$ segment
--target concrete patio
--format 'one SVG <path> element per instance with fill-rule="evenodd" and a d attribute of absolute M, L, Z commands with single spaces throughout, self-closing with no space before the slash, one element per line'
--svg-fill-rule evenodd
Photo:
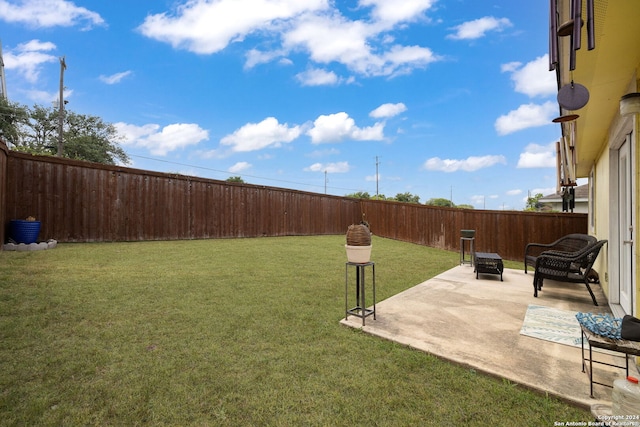
<path fill-rule="evenodd" d="M 546 280 L 538 298 L 533 298 L 532 273 L 526 274 L 520 270 L 505 269 L 502 283 L 497 275 L 480 275 L 478 281 L 471 265 L 456 267 L 390 298 L 376 303 L 376 319 L 369 315 L 363 328 L 361 318 L 350 316 L 340 322 L 350 327 L 360 328 L 367 333 L 400 343 L 481 372 L 508 379 L 513 382 L 586 408 L 600 404 L 610 405 L 611 389 L 600 385 L 594 385 L 594 398 L 590 397 L 588 374 L 582 372 L 581 349 L 521 335 L 520 331 L 529 304 L 544 306 L 565 310 L 600 313 L 610 313 L 605 297 L 599 285 L 591 285 L 600 306 L 594 306 L 584 285 L 563 283 Z M 613 380 L 624 376 L 625 370 L 594 364 L 594 380 L 612 385 Z M 607 354 L 598 353 L 593 359 L 624 364 L 624 359 L 615 360 Z M 637 374 L 636 368 L 631 366 L 630 373 Z M 378 290 L 385 285 L 377 282 Z"/>

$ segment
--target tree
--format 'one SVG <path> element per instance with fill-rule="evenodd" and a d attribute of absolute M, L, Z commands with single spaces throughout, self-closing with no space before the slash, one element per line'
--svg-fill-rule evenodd
<path fill-rule="evenodd" d="M 345 195 L 345 197 L 348 197 L 360 199 L 370 199 L 371 197 L 368 192 L 358 192 L 354 193 Z"/>
<path fill-rule="evenodd" d="M 474 209 L 476 208 L 472 205 L 468 204 L 460 204 L 455 206 L 456 208 L 465 209 Z"/>
<path fill-rule="evenodd" d="M 442 207 L 455 207 L 455 206 L 449 199 L 441 198 L 433 198 L 424 203 L 426 205 Z"/>
<path fill-rule="evenodd" d="M 404 192 L 406 193 L 399 193 L 395 196 L 395 200 L 402 202 L 413 203 L 419 203 L 419 201 L 420 197 L 418 195 L 414 195 L 409 192 Z"/>
<path fill-rule="evenodd" d="M 112 124 L 103 122 L 100 117 L 83 115 L 72 112 L 68 112 L 65 117 L 66 129 L 63 135 L 65 157 L 107 164 L 116 164 L 116 159 L 126 164 L 130 161 L 125 151 L 119 146 L 117 141 L 121 139 L 115 128 Z"/>
<path fill-rule="evenodd" d="M 20 130 L 21 126 L 28 122 L 29 114 L 28 109 L 20 104 L 11 102 L 0 96 L 0 136 L 11 145 L 17 144 L 20 139 Z"/>
<path fill-rule="evenodd" d="M 541 206 L 540 202 L 539 201 L 540 198 L 544 197 L 542 193 L 538 193 L 533 196 L 534 197 L 528 196 L 526 204 L 525 211 L 536 211 L 540 210 Z"/>
<path fill-rule="evenodd" d="M 31 109 L 16 103 L 9 103 L 3 100 L 0 104 L 0 127 L 13 150 L 42 155 L 53 155 L 57 153 L 57 141 L 59 137 L 58 118 L 58 111 L 52 107 L 44 107 L 36 104 Z M 125 164 L 129 163 L 129 158 L 124 150 L 118 145 L 121 138 L 112 124 L 104 122 L 100 117 L 75 113 L 68 110 L 65 115 L 63 126 L 63 157 L 107 164 L 115 165 L 118 161 Z"/>
<path fill-rule="evenodd" d="M 233 176 L 228 178 L 224 181 L 228 182 L 243 183 L 245 183 L 241 176 Z"/>
<path fill-rule="evenodd" d="M 21 151 L 26 150 L 30 151 L 34 154 L 55 154 L 57 150 L 57 144 L 56 139 L 58 136 L 58 113 L 52 108 L 45 108 L 41 106 L 35 105 L 29 112 L 29 119 L 23 127 L 23 138 L 15 149 Z"/>

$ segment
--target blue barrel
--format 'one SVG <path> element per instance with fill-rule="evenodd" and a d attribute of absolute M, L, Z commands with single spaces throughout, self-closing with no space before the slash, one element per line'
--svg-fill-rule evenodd
<path fill-rule="evenodd" d="M 40 230 L 41 225 L 40 221 L 11 220 L 10 225 L 10 232 L 9 237 L 17 243 L 23 243 L 28 244 L 33 243 L 37 241 Z"/>

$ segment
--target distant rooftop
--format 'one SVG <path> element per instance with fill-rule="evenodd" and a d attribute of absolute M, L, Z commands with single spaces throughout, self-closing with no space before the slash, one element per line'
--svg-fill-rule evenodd
<path fill-rule="evenodd" d="M 588 183 L 583 185 L 577 186 L 573 189 L 575 189 L 575 200 L 587 200 L 589 193 L 589 187 Z M 540 202 L 562 202 L 562 193 L 556 193 L 554 194 L 547 195 L 539 199 Z"/>

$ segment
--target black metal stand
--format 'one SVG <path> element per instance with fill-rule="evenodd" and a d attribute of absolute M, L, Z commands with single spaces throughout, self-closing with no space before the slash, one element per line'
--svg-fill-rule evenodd
<path fill-rule="evenodd" d="M 474 246 L 475 238 L 461 237 L 460 240 L 460 264 L 463 265 L 467 264 L 474 265 L 474 258 L 475 250 Z M 465 254 L 465 242 L 469 242 L 469 253 L 470 257 L 467 261 Z"/>
<path fill-rule="evenodd" d="M 362 325 L 365 326 L 365 318 L 373 314 L 374 321 L 376 318 L 376 302 L 375 271 L 375 262 L 359 263 L 346 262 L 345 267 L 345 320 L 350 315 L 362 318 Z M 355 267 L 356 279 L 356 306 L 349 309 L 348 296 L 349 272 L 349 266 Z M 373 308 L 366 308 L 365 287 L 365 273 L 366 267 L 371 267 L 372 272 Z"/>

